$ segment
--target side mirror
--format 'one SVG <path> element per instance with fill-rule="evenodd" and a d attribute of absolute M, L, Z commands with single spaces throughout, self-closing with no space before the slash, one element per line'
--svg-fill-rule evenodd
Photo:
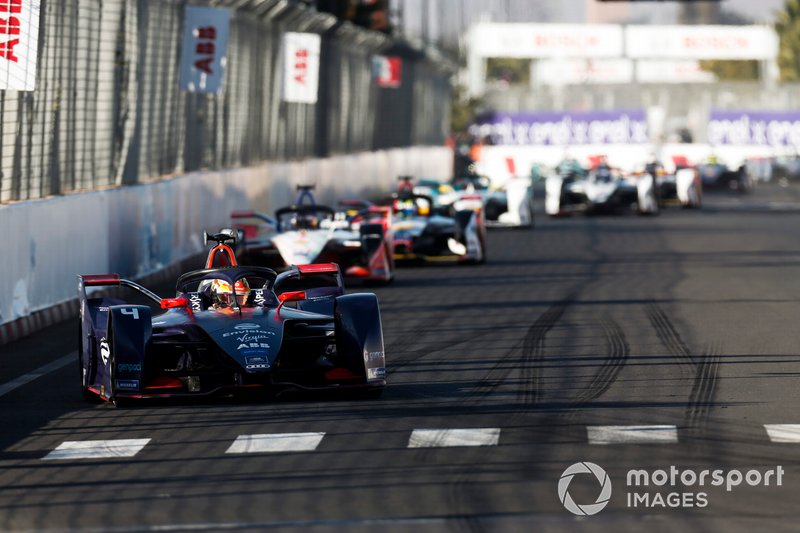
<path fill-rule="evenodd" d="M 176 298 L 167 298 L 161 299 L 160 305 L 162 309 L 187 308 L 188 310 L 189 304 L 187 298 L 183 297 Z"/>
<path fill-rule="evenodd" d="M 284 303 L 288 301 L 300 301 L 306 299 L 306 291 L 290 291 L 278 295 L 278 298 L 281 303 Z"/>
<path fill-rule="evenodd" d="M 279 315 L 281 307 L 287 302 L 292 301 L 301 301 L 306 299 L 306 291 L 290 291 L 278 295 L 279 304 L 276 311 Z"/>

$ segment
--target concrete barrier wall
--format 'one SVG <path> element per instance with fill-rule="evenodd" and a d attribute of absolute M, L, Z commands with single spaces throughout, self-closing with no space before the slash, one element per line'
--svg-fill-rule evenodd
<path fill-rule="evenodd" d="M 315 183 L 319 203 L 334 203 L 341 197 L 386 194 L 395 189 L 397 176 L 406 174 L 444 179 L 451 177 L 452 150 L 442 147 L 413 147 L 401 149 L 346 155 L 319 160 L 265 163 L 258 166 L 224 171 L 199 172 L 157 182 L 103 191 L 75 194 L 0 206 L 0 226 L 4 243 L 0 261 L 0 326 L 76 297 L 76 274 L 116 272 L 125 277 L 137 278 L 150 274 L 202 251 L 201 231 L 214 230 L 229 225 L 229 213 L 235 209 L 253 208 L 270 212 L 293 201 L 297 184 Z"/>

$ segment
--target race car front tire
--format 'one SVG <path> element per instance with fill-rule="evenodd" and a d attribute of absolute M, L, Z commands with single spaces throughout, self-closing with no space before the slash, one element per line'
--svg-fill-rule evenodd
<path fill-rule="evenodd" d="M 83 359 L 84 353 L 84 342 L 83 329 L 81 319 L 78 319 L 78 365 L 81 394 L 84 400 L 90 403 L 99 403 L 100 399 L 98 395 L 92 392 L 87 384 L 91 383 L 92 377 L 96 364 L 92 356 L 89 357 L 88 366 L 85 367 Z"/>

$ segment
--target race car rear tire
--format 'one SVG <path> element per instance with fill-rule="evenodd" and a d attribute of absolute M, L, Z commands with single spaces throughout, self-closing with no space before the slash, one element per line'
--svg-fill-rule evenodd
<path fill-rule="evenodd" d="M 385 259 L 387 267 L 388 273 L 387 278 L 384 283 L 385 286 L 393 282 L 395 277 L 394 270 L 393 259 L 390 252 L 390 245 L 387 244 L 385 247 Z"/>
<path fill-rule="evenodd" d="M 535 226 L 535 218 L 533 206 L 529 203 L 526 207 L 528 213 L 528 217 L 530 221 L 528 224 L 522 224 L 515 227 L 522 229 L 533 229 Z"/>
<path fill-rule="evenodd" d="M 480 259 L 476 260 L 474 264 L 485 264 L 487 260 L 487 255 L 486 240 L 484 236 L 480 234 L 479 241 L 481 252 Z"/>

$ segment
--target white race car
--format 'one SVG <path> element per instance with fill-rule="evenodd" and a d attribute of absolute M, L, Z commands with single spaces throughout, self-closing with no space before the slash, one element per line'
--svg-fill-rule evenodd
<path fill-rule="evenodd" d="M 545 184 L 545 209 L 547 214 L 551 216 L 567 215 L 575 212 L 606 213 L 621 212 L 634 209 L 641 214 L 657 214 L 659 210 L 654 177 L 648 173 L 637 175 L 624 175 L 606 165 L 601 165 L 588 173 L 584 173 L 576 167 L 562 168 L 558 174 L 549 176 Z"/>
<path fill-rule="evenodd" d="M 432 180 L 421 180 L 414 187 L 414 193 L 431 195 L 439 206 L 452 206 L 457 210 L 463 209 L 458 204 L 464 198 L 471 198 L 480 197 L 483 203 L 486 227 L 533 227 L 534 223 L 533 196 L 533 190 L 530 178 L 524 177 L 514 177 L 509 179 L 501 186 L 493 186 L 488 177 L 476 175 L 469 175 L 460 178 L 456 178 L 448 185 L 441 184 Z"/>

